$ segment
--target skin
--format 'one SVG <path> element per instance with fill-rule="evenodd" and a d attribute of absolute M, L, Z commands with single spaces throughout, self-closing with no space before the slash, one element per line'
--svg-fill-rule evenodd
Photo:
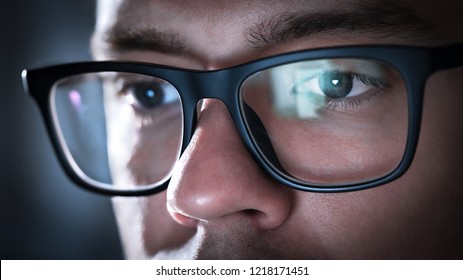
<path fill-rule="evenodd" d="M 203 100 L 193 139 L 174 168 L 172 179 L 167 191 L 148 197 L 127 198 L 113 197 L 113 204 L 127 258 L 268 259 L 298 259 L 321 258 L 350 259 L 418 259 L 463 258 L 463 224 L 460 217 L 463 212 L 463 176 L 460 170 L 463 165 L 463 115 L 461 110 L 463 81 L 462 67 L 433 74 L 426 85 L 423 121 L 418 148 L 414 161 L 405 175 L 386 185 L 357 192 L 325 194 L 296 191 L 277 183 L 261 170 L 243 145 L 224 105 L 218 100 Z M 424 39 L 368 34 L 320 34 L 279 43 L 266 48 L 257 48 L 249 44 L 244 33 L 260 19 L 303 8 L 309 11 L 335 11 L 349 8 L 350 2 L 333 0 L 313 1 L 276 1 L 270 5 L 268 1 L 206 1 L 103 1 L 99 3 L 98 19 L 93 44 L 95 59 L 116 59 L 142 61 L 194 69 L 219 69 L 275 54 L 309 48 L 358 44 L 438 45 L 451 42 L 463 41 L 462 29 L 463 21 L 458 11 L 463 11 L 461 1 L 447 1 L 450 5 L 434 1 L 407 1 L 401 2 L 436 24 L 437 39 Z M 179 34 L 183 43 L 189 47 L 188 54 L 179 55 L 147 50 L 117 51 L 103 44 L 103 33 L 118 22 L 130 27 L 140 23 L 152 24 L 161 30 Z"/>

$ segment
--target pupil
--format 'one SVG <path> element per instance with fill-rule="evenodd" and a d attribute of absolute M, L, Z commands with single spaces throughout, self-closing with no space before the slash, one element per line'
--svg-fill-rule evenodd
<path fill-rule="evenodd" d="M 323 75 L 319 79 L 319 85 L 321 89 L 325 95 L 331 98 L 340 98 L 344 97 L 348 95 L 352 89 L 353 85 L 352 76 L 342 73 L 328 73 Z"/>
<path fill-rule="evenodd" d="M 146 93 L 146 95 L 148 98 L 152 98 L 156 95 L 155 94 L 154 90 L 150 89 L 148 89 Z"/>
<path fill-rule="evenodd" d="M 142 85 L 135 89 L 135 94 L 137 99 L 140 104 L 141 105 L 146 108 L 153 108 L 162 104 L 163 100 L 163 91 L 161 87 L 159 86 L 149 84 L 147 85 Z"/>

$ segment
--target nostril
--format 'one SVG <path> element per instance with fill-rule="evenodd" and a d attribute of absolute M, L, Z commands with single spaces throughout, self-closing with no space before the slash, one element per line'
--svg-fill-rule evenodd
<path fill-rule="evenodd" d="M 242 215 L 244 216 L 250 221 L 258 228 L 267 228 L 268 220 L 269 218 L 265 212 L 255 209 L 247 209 L 242 211 Z"/>
<path fill-rule="evenodd" d="M 268 230 L 282 225 L 287 217 L 288 213 L 283 212 L 279 212 L 268 210 L 260 210 L 252 208 L 249 208 L 241 211 L 241 215 L 253 223 L 256 228 L 260 229 L 264 229 Z"/>
<path fill-rule="evenodd" d="M 254 209 L 247 209 L 243 211 L 246 215 L 253 216 L 254 216 L 261 212 L 261 211 Z"/>

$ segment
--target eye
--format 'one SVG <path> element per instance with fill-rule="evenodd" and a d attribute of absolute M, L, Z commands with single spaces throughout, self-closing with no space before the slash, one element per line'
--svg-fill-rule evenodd
<path fill-rule="evenodd" d="M 164 97 L 164 91 L 162 87 L 157 83 L 138 82 L 125 87 L 125 94 L 128 101 L 133 105 L 137 105 L 143 108 L 150 109 L 158 106 L 163 103 Z"/>
<path fill-rule="evenodd" d="M 129 84 L 125 86 L 123 92 L 128 103 L 135 106 L 145 109 L 153 109 L 157 107 L 171 103 L 178 100 L 178 95 L 176 90 L 170 84 L 166 83 L 158 82 L 138 82 Z"/>
<path fill-rule="evenodd" d="M 329 98 L 336 99 L 340 98 L 351 97 L 362 94 L 369 90 L 371 87 L 375 87 L 375 83 L 371 82 L 367 77 L 346 72 L 334 71 L 328 71 L 299 82 L 293 87 L 293 92 L 298 93 L 311 93 L 321 95 Z"/>
<path fill-rule="evenodd" d="M 318 79 L 318 84 L 322 92 L 327 96 L 331 98 L 339 98 L 346 97 L 351 91 L 353 87 L 353 80 L 351 75 L 347 75 L 342 73 L 338 73 L 334 72 L 335 73 L 329 73 L 321 75 Z"/>

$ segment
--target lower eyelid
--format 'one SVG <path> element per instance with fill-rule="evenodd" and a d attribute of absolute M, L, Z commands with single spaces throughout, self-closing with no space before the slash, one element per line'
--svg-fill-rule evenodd
<path fill-rule="evenodd" d="M 381 98 L 382 96 L 386 95 L 388 90 L 383 89 L 379 88 L 375 88 L 363 94 L 357 96 L 344 98 L 339 100 L 332 99 L 327 102 L 326 107 L 329 110 L 339 111 L 351 109 L 358 110 L 365 106 L 374 102 L 377 98 Z"/>

